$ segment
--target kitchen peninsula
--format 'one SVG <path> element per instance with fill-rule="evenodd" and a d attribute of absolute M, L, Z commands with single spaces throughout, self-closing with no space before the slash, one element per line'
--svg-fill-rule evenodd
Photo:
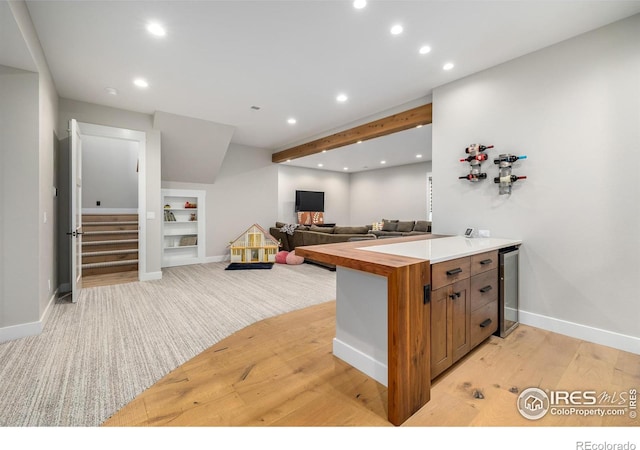
<path fill-rule="evenodd" d="M 316 261 L 335 265 L 337 269 L 336 300 L 336 336 L 333 347 L 335 355 L 388 387 L 388 420 L 395 425 L 401 424 L 429 401 L 432 379 L 497 330 L 497 268 L 498 250 L 521 245 L 521 241 L 516 239 L 468 238 L 457 236 L 424 235 L 378 240 L 297 247 L 296 254 Z"/>

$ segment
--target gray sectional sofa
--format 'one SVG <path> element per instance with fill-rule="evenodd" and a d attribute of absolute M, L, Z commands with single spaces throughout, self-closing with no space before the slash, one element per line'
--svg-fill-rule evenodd
<path fill-rule="evenodd" d="M 372 230 L 373 225 L 357 226 L 335 226 L 331 227 L 310 225 L 312 226 L 298 225 L 292 230 L 286 230 L 293 227 L 282 222 L 276 222 L 275 226 L 269 229 L 270 234 L 281 242 L 281 250 L 292 251 L 299 246 L 303 246 L 344 242 L 351 240 L 382 238 L 386 237 L 409 236 L 419 234 L 427 234 L 431 232 L 431 221 L 402 221 L 396 220 L 383 220 L 382 230 Z"/>

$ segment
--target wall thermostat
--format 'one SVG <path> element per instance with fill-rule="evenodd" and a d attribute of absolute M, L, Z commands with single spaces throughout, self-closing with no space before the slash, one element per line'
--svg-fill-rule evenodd
<path fill-rule="evenodd" d="M 473 235 L 474 228 L 467 228 L 464 234 L 465 237 L 471 238 Z"/>

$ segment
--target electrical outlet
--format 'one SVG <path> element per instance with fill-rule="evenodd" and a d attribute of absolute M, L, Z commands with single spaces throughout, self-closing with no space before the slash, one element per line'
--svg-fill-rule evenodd
<path fill-rule="evenodd" d="M 47 221 L 47 215 L 46 210 L 43 215 L 43 223 L 45 223 L 46 225 Z"/>
<path fill-rule="evenodd" d="M 487 238 L 490 237 L 490 230 L 479 230 L 478 233 L 479 237 L 483 237 Z"/>
<path fill-rule="evenodd" d="M 101 205 L 101 201 L 97 200 L 99 201 L 96 201 L 96 206 L 100 206 Z"/>
<path fill-rule="evenodd" d="M 51 290 L 51 281 L 52 280 L 48 279 L 48 291 L 50 294 Z"/>

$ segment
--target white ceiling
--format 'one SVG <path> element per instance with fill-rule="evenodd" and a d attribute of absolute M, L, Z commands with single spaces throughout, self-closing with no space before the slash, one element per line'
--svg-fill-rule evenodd
<path fill-rule="evenodd" d="M 361 10 L 354 9 L 349 1 L 26 1 L 61 97 L 151 114 L 160 111 L 235 126 L 232 142 L 279 151 L 382 111 L 431 95 L 432 88 L 640 12 L 639 1 L 374 1 Z M 148 34 L 145 28 L 149 21 L 161 22 L 167 29 L 167 35 L 161 39 Z M 141 90 L 132 84 L 133 77 L 145 77 L 151 86 Z M 388 31 L 396 22 L 405 26 L 402 35 L 392 36 Z M 425 55 L 418 54 L 418 48 L 428 43 L 433 50 Z M 343 91 L 350 99 L 341 105 L 334 98 Z M 112 97 L 104 88 L 115 87 L 120 94 Z M 456 67 L 444 72 L 443 63 L 451 61 Z M 298 120 L 294 126 L 285 122 L 290 116 Z"/>

